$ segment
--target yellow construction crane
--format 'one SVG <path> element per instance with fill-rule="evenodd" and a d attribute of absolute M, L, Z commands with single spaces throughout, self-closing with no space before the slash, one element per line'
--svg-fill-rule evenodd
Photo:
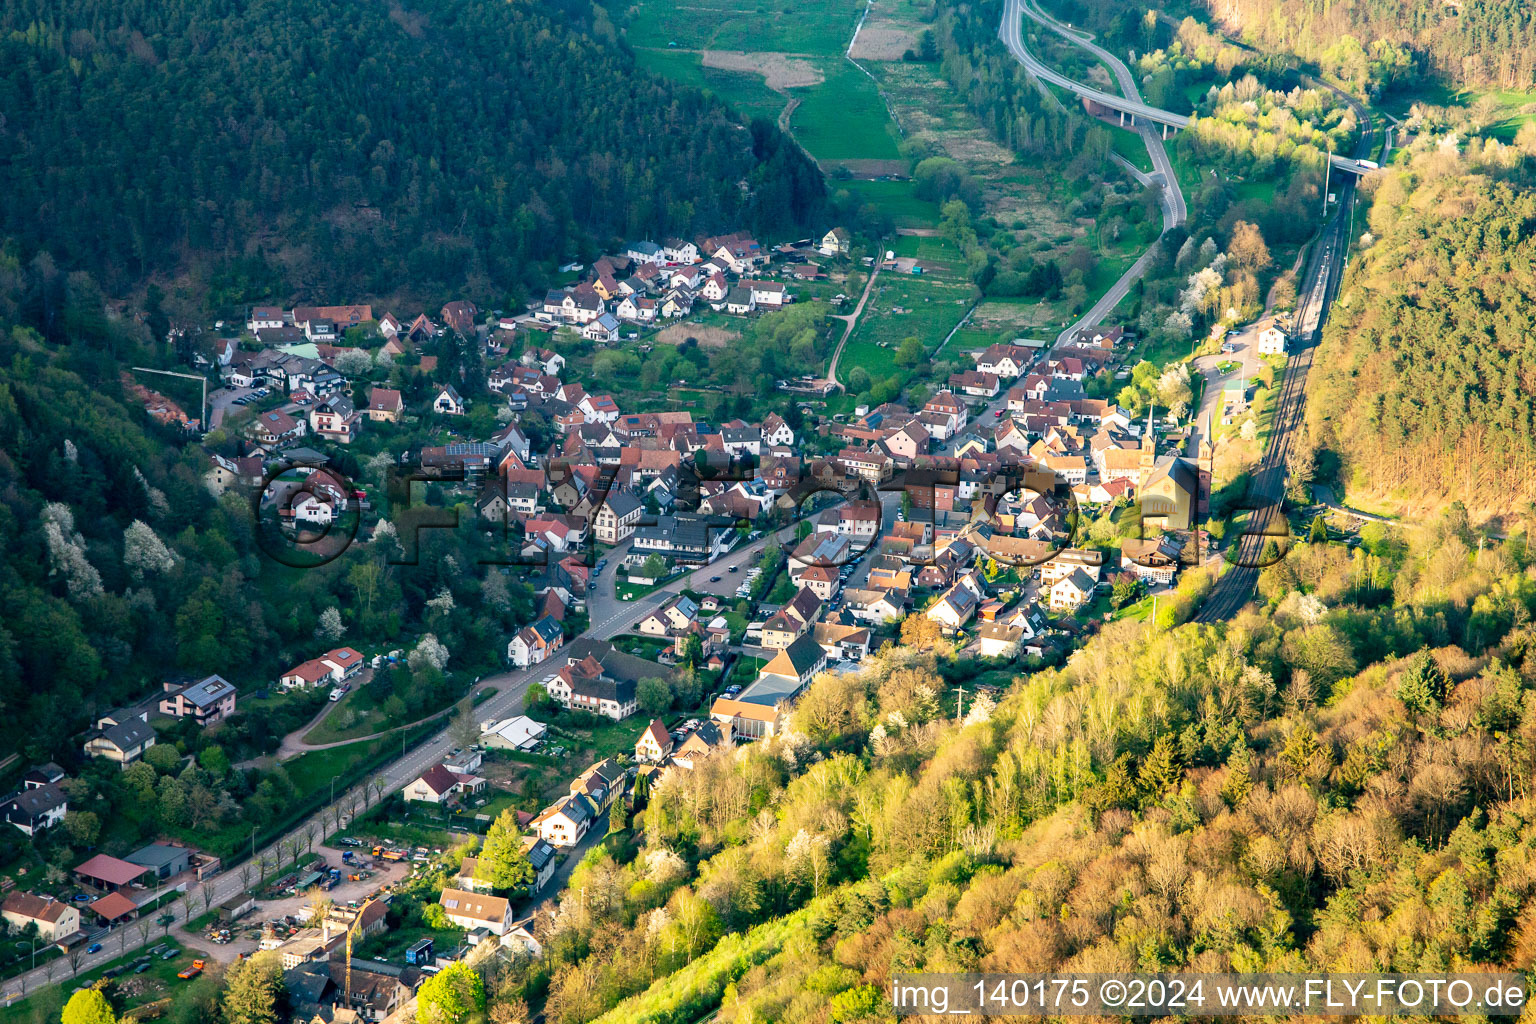
<path fill-rule="evenodd" d="M 375 901 L 373 897 L 369 897 L 360 907 L 352 922 L 348 927 L 345 938 L 345 964 L 344 1005 L 351 1010 L 350 996 L 353 935 L 357 930 L 368 907 Z"/>

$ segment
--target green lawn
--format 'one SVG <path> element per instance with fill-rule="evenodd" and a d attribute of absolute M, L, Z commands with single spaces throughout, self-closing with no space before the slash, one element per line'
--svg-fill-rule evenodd
<path fill-rule="evenodd" d="M 114 981 L 108 993 L 118 1011 L 173 997 L 178 990 L 198 982 L 178 978 L 177 974 L 198 958 L 207 958 L 208 954 L 179 942 L 173 937 L 163 937 L 157 925 L 151 936 L 150 945 L 166 942 L 180 951 L 179 956 L 164 961 L 157 955 L 149 961 L 151 966 L 141 974 L 134 974 L 131 970 L 123 973 Z M 0 1024 L 31 1024 L 58 1020 L 58 1009 L 75 988 L 87 986 L 102 978 L 107 969 L 134 962 L 143 953 L 134 953 L 118 959 L 104 962 L 68 981 L 33 990 L 27 997 L 7 1007 L 0 1004 Z"/>
<path fill-rule="evenodd" d="M 635 13 L 625 27 L 626 38 L 633 47 L 736 50 L 750 52 L 774 51 L 787 53 L 838 56 L 845 50 L 863 5 L 859 0 L 837 0 L 831 3 L 814 3 L 809 0 L 789 0 L 773 6 L 763 0 L 735 5 L 705 0 L 700 5 L 676 5 L 653 0 L 643 0 L 630 9 Z"/>
<path fill-rule="evenodd" d="M 834 191 L 845 189 L 862 201 L 877 207 L 889 215 L 897 227 L 923 228 L 935 226 L 939 219 L 938 204 L 928 200 L 919 199 L 915 194 L 915 183 L 909 180 L 835 180 L 830 183 Z"/>
<path fill-rule="evenodd" d="M 972 287 L 968 284 L 950 284 L 926 275 L 915 276 L 883 271 L 844 355 L 844 366 L 862 365 L 877 379 L 895 372 L 894 359 L 897 345 L 906 337 L 917 337 L 929 351 L 934 350 L 965 314 L 971 303 Z"/>
<path fill-rule="evenodd" d="M 788 100 L 786 96 L 769 88 L 761 75 L 703 66 L 701 54 L 693 50 L 669 49 L 637 49 L 636 54 L 637 63 L 642 67 L 659 75 L 713 93 L 739 111 L 745 120 L 761 116 L 775 121 Z"/>
<path fill-rule="evenodd" d="M 1149 173 L 1154 169 L 1145 144 L 1140 134 L 1132 130 L 1112 127 L 1113 150 L 1143 172 Z"/>
<path fill-rule="evenodd" d="M 873 81 L 851 62 L 833 58 L 817 63 L 825 77 L 820 85 L 795 89 L 794 93 L 801 101 L 791 116 L 791 131 L 805 149 L 819 161 L 868 160 L 899 160 L 897 145 L 899 134 Z"/>

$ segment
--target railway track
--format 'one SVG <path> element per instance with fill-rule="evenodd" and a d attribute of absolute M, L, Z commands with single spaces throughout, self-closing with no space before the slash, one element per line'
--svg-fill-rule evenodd
<path fill-rule="evenodd" d="M 1288 544 L 1290 533 L 1284 510 L 1287 465 L 1305 409 L 1306 385 L 1316 348 L 1341 279 L 1349 242 L 1347 234 L 1355 188 L 1354 179 L 1340 174 L 1340 202 L 1322 230 L 1307 271 L 1305 297 L 1297 310 L 1297 323 L 1306 327 L 1288 360 L 1275 413 L 1271 441 L 1250 484 L 1246 506 L 1252 514 L 1246 530 L 1227 554 L 1228 565 L 1194 619 L 1199 622 L 1225 621 L 1237 615 L 1253 598 L 1261 568 L 1264 547 L 1272 538 L 1282 545 Z M 1356 100 L 1340 92 L 1357 114 L 1363 129 L 1357 153 L 1368 156 L 1373 150 L 1375 131 L 1368 113 Z"/>

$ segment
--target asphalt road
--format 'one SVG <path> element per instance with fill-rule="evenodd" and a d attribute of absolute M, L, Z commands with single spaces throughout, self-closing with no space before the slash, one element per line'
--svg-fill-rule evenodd
<path fill-rule="evenodd" d="M 1108 95 L 1071 81 L 1037 60 L 1023 42 L 1023 18 L 1027 17 L 1093 54 L 1112 69 L 1119 87 L 1128 99 L 1140 104 L 1140 96 L 1133 74 L 1116 56 L 1094 43 L 1087 34 L 1069 29 L 1023 0 L 1007 0 L 1000 33 L 1011 54 L 1039 79 L 1056 83 L 1082 95 L 1103 96 Z M 1155 169 L 1150 176 L 1131 167 L 1133 175 L 1143 184 L 1157 189 L 1163 222 L 1159 238 L 1187 218 L 1187 207 L 1165 147 L 1157 131 L 1145 124 L 1138 128 Z M 1158 247 L 1155 242 L 1094 304 L 1085 314 L 1057 335 L 1057 345 L 1066 344 L 1079 329 L 1098 325 L 1121 302 L 1153 262 Z"/>
<path fill-rule="evenodd" d="M 755 563 L 771 536 L 788 539 L 795 529 L 791 526 L 731 551 L 712 564 L 693 570 L 643 598 L 628 602 L 616 600 L 613 585 L 626 545 L 608 554 L 607 563 L 588 596 L 590 627 L 585 635 L 606 639 L 628 631 L 631 625 L 686 587 L 705 584 L 709 576 L 722 575 L 722 585 L 730 594 L 744 577 L 743 573 L 727 574 L 730 566 L 741 568 Z M 477 688 L 495 688 L 495 693 L 476 707 L 481 721 L 520 714 L 528 686 L 555 671 L 551 662 L 482 678 Z M 333 808 L 339 809 L 342 822 L 378 802 L 374 790 L 354 787 L 258 852 L 258 856 L 273 854 L 290 840 L 305 848 L 306 829 L 312 827 L 321 838 L 332 833 Z M 386 796 L 406 786 L 456 746 L 446 729 L 413 748 L 380 770 Z M 81 957 L 80 971 L 87 971 L 161 939 L 162 927 L 155 924 L 146 940 L 135 922 L 92 937 L 103 944 L 101 952 Z M 49 983 L 66 981 L 75 974 L 67 959 L 60 959 L 0 984 L 0 1002 L 8 1002 Z M 256 873 L 236 866 L 211 878 L 210 906 L 216 906 L 247 890 Z M 174 907 L 175 927 L 186 919 L 183 907 Z M 200 899 L 193 909 L 193 917 L 202 914 Z M 545 898 L 558 891 L 553 884 L 544 891 Z"/>
<path fill-rule="evenodd" d="M 1047 15 L 1027 7 L 1024 0 L 1007 0 L 1000 32 L 1002 38 L 1037 79 L 1059 86 L 1110 109 L 1124 112 L 1137 118 L 1177 128 L 1187 127 L 1190 117 L 1145 104 L 1138 96 L 1132 98 L 1102 91 L 1074 81 L 1033 59 L 1014 47 L 1014 40 L 1021 38 L 1022 17 L 1027 16 L 1081 44 L 1085 42 L 1086 33 L 1062 27 Z M 1368 157 L 1371 151 L 1367 150 L 1355 157 L 1332 154 L 1329 161 L 1340 170 L 1356 174 L 1372 169 L 1359 163 L 1361 158 Z"/>

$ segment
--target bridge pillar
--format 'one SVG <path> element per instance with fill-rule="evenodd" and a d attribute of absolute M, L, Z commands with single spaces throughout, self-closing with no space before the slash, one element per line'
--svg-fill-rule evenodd
<path fill-rule="evenodd" d="M 1125 113 L 1123 110 L 1119 112 L 1119 120 L 1122 127 L 1125 125 Z"/>
<path fill-rule="evenodd" d="M 1162 137 L 1165 141 L 1168 136 L 1168 125 L 1164 124 L 1162 127 Z"/>

